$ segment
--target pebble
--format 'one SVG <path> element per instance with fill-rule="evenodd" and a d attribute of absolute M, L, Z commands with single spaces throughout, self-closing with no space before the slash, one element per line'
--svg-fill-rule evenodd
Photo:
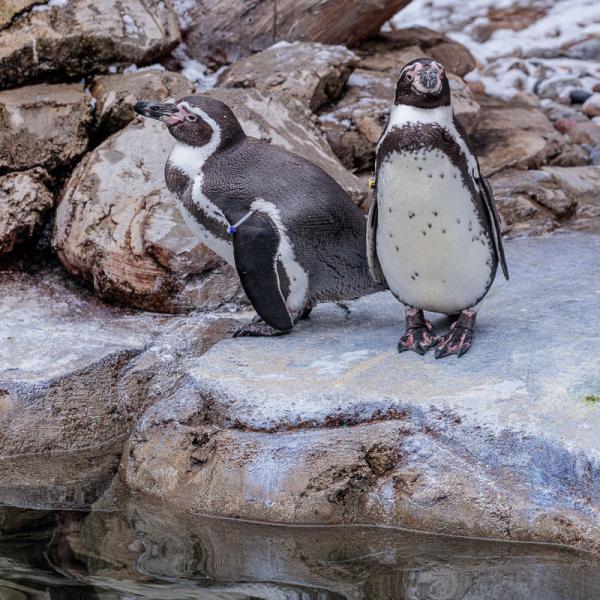
<path fill-rule="evenodd" d="M 568 118 L 562 118 L 554 123 L 554 127 L 560 132 L 564 134 L 568 132 L 572 128 L 576 125 L 576 121 Z"/>
<path fill-rule="evenodd" d="M 600 116 L 600 93 L 595 93 L 586 100 L 582 107 L 583 112 L 590 118 Z"/>
<path fill-rule="evenodd" d="M 597 92 L 600 93 L 600 82 L 599 82 L 595 84 L 592 89 L 593 92 Z"/>
<path fill-rule="evenodd" d="M 586 90 L 580 89 L 575 89 L 570 92 L 569 97 L 571 103 L 576 104 L 582 104 L 588 100 L 592 95 L 592 93 Z"/>
<path fill-rule="evenodd" d="M 599 144 L 600 144 L 600 126 L 597 124 L 588 120 L 587 122 L 575 123 L 568 131 L 568 135 L 571 142 L 577 144 L 588 144 L 593 146 Z"/>
<path fill-rule="evenodd" d="M 600 166 L 600 144 L 592 148 L 589 154 L 589 160 L 590 164 L 596 166 Z"/>

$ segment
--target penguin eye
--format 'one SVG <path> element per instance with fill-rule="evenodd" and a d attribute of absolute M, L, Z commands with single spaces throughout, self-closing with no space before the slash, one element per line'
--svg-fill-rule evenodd
<path fill-rule="evenodd" d="M 412 82 L 414 78 L 413 74 L 411 73 L 407 73 L 406 75 L 406 79 L 408 82 Z"/>
<path fill-rule="evenodd" d="M 194 122 L 198 120 L 198 117 L 195 115 L 191 114 L 186 116 L 186 120 L 190 122 Z"/>

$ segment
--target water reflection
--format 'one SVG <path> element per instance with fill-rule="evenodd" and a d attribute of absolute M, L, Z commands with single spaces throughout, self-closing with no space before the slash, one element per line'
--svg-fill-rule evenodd
<path fill-rule="evenodd" d="M 213 519 L 194 521 L 131 503 L 126 511 L 118 513 L 56 513 L 52 526 L 18 534 L 13 532 L 0 538 L 0 600 L 52 599 L 69 600 L 109 600 L 158 599 L 239 600 L 246 599 L 291 600 L 592 600 L 600 597 L 600 576 L 598 563 L 585 556 L 541 546 L 466 541 L 376 528 L 277 527 Z"/>

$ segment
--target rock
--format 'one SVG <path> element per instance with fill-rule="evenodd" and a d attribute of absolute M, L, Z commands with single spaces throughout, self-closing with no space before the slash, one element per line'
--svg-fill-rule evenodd
<path fill-rule="evenodd" d="M 573 89 L 569 94 L 569 98 L 572 104 L 584 104 L 592 95 L 592 93 L 586 90 L 582 89 Z"/>
<path fill-rule="evenodd" d="M 41 84 L 0 92 L 0 121 L 3 125 L 0 129 L 0 169 L 23 170 L 38 166 L 54 169 L 68 165 L 83 154 L 87 147 L 88 139 L 87 127 L 91 120 L 91 109 L 81 84 L 65 84 L 51 85 Z"/>
<path fill-rule="evenodd" d="M 375 147 L 386 125 L 394 99 L 397 75 L 358 68 L 348 79 L 348 91 L 337 104 L 327 109 L 319 115 L 319 122 L 333 151 L 347 168 L 361 171 L 373 168 L 375 156 Z M 462 79 L 450 74 L 449 78 L 453 96 L 453 106 L 457 117 L 469 133 L 473 131 L 478 121 L 480 108 L 471 91 Z"/>
<path fill-rule="evenodd" d="M 600 125 L 599 125 L 588 120 L 587 121 L 578 123 L 571 127 L 568 131 L 569 140 L 575 144 L 589 144 L 594 145 L 600 143 Z"/>
<path fill-rule="evenodd" d="M 495 102 L 485 106 L 481 113 L 481 117 L 477 130 L 473 135 L 473 140 L 479 153 L 481 167 L 486 177 L 507 167 L 523 169 L 537 168 L 547 163 L 566 149 L 566 140 L 552 125 L 546 116 L 539 110 L 527 107 L 514 107 L 509 104 L 502 104 Z"/>
<path fill-rule="evenodd" d="M 542 111 L 552 122 L 563 120 L 567 120 L 577 122 L 587 122 L 588 118 L 579 110 L 577 110 L 570 106 L 547 99 L 542 99 L 540 103 L 540 107 Z"/>
<path fill-rule="evenodd" d="M 559 132 L 564 134 L 568 132 L 577 122 L 571 119 L 564 118 L 554 122 L 554 126 Z"/>
<path fill-rule="evenodd" d="M 590 152 L 589 157 L 589 161 L 591 165 L 600 166 L 600 144 L 594 146 Z"/>
<path fill-rule="evenodd" d="M 176 98 L 193 93 L 193 85 L 184 77 L 178 73 L 154 69 L 143 69 L 135 72 L 100 76 L 95 78 L 91 90 L 92 95 L 96 100 L 94 123 L 96 128 L 101 130 L 105 137 L 123 128 L 137 116 L 132 107 L 137 101 L 146 99 L 163 100 L 167 98 Z"/>
<path fill-rule="evenodd" d="M 177 363 L 181 356 L 191 356 L 204 328 L 210 326 L 216 339 L 214 324 L 219 315 L 203 316 L 169 317 L 108 307 L 86 292 L 74 286 L 61 271 L 53 270 L 31 276 L 17 272 L 0 272 L 0 399 L 0 504 L 23 508 L 76 510 L 87 509 L 108 486 L 117 468 L 123 444 L 136 417 L 163 393 L 168 393 L 179 378 Z"/>
<path fill-rule="evenodd" d="M 126 66 L 133 63 L 140 65 L 152 63 L 170 51 L 179 42 L 179 31 L 176 17 L 169 0 L 102 0 L 91 3 L 85 0 L 71 0 L 67 2 L 48 3 L 15 14 L 10 24 L 0 31 L 0 87 L 14 87 L 27 82 L 43 79 L 61 79 L 87 76 L 91 73 L 106 71 L 109 65 Z"/>
<path fill-rule="evenodd" d="M 600 168 L 593 166 L 566 168 L 552 167 L 544 167 L 544 171 L 551 174 L 559 186 L 567 196 L 575 199 L 576 207 L 570 225 L 574 228 L 598 231 L 600 224 Z"/>
<path fill-rule="evenodd" d="M 39 230 L 46 212 L 52 208 L 54 203 L 53 196 L 44 183 L 47 177 L 42 169 L 34 169 L 29 171 L 10 173 L 0 177 L 0 256 L 8 254 L 20 243 L 33 237 Z"/>
<path fill-rule="evenodd" d="M 204 246 L 197 239 L 185 224 L 164 181 L 164 165 L 173 143 L 167 129 L 158 121 L 140 119 L 107 140 L 84 158 L 74 171 L 66 185 L 56 213 L 53 243 L 63 264 L 74 277 L 91 285 L 102 298 L 140 308 L 162 312 L 176 312 L 197 309 L 212 309 L 242 299 L 242 294 L 237 274 Z"/>
<path fill-rule="evenodd" d="M 590 94 L 589 98 L 584 102 L 582 108 L 583 112 L 589 117 L 591 118 L 600 116 L 600 93 L 596 93 L 592 95 Z"/>
<path fill-rule="evenodd" d="M 588 154 L 582 146 L 574 145 L 564 147 L 559 154 L 549 160 L 548 163 L 551 166 L 573 167 L 578 166 L 584 166 L 589 165 Z"/>
<path fill-rule="evenodd" d="M 404 64 L 416 58 L 427 57 L 440 61 L 449 72 L 462 77 L 474 69 L 476 65 L 475 59 L 468 49 L 464 46 L 440 33 L 424 27 L 414 27 L 385 32 L 381 32 L 361 44 L 358 50 L 362 57 L 360 64 L 362 68 L 388 71 L 391 75 L 396 77 Z"/>
<path fill-rule="evenodd" d="M 268 92 L 272 90 L 291 96 L 299 100 L 314 112 L 326 104 L 338 98 L 342 92 L 349 76 L 358 60 L 355 54 L 343 46 L 330 46 L 317 43 L 288 42 L 280 42 L 266 50 L 239 61 L 228 68 L 219 79 L 219 85 L 225 87 L 237 87 L 256 88 Z"/>
<path fill-rule="evenodd" d="M 122 474 L 132 493 L 195 518 L 205 514 L 291 524 L 375 523 L 467 536 L 559 543 L 599 553 L 600 545 L 599 438 L 593 424 L 598 408 L 588 397 L 598 393 L 597 366 L 600 338 L 590 333 L 590 324 L 600 320 L 597 286 L 600 277 L 600 236 L 580 233 L 513 241 L 507 248 L 512 281 L 497 281 L 480 314 L 475 345 L 461 360 L 435 361 L 432 356 L 400 355 L 395 351 L 403 308 L 388 292 L 351 302 L 349 319 L 335 306 L 318 306 L 311 319 L 286 337 L 221 341 L 202 357 L 187 362 L 185 385 L 149 408 L 141 418 L 123 456 Z M 569 336 L 556 322 L 568 307 Z"/>
<path fill-rule="evenodd" d="M 257 89 L 236 89 L 219 88 L 207 91 L 208 95 L 224 102 L 231 107 L 247 134 L 285 148 L 304 157 L 319 166 L 338 182 L 356 204 L 362 207 L 369 194 L 368 188 L 342 165 L 329 146 L 319 130 L 315 116 L 298 101 L 292 98 L 281 96 L 274 92 L 264 92 Z"/>
<path fill-rule="evenodd" d="M 278 0 L 277 4 L 264 0 L 247 5 L 236 0 L 200 0 L 189 7 L 184 16 L 187 26 L 185 38 L 191 56 L 203 63 L 214 64 L 232 63 L 254 52 L 264 50 L 276 42 L 283 41 L 321 42 L 327 44 L 341 44 L 350 47 L 371 35 L 376 34 L 384 23 L 411 0 L 378 0 L 367 3 L 357 0 Z"/>

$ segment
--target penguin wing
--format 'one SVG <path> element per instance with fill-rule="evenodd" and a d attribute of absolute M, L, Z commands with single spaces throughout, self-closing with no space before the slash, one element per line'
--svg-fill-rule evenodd
<path fill-rule="evenodd" d="M 492 189 L 486 178 L 479 172 L 479 176 L 476 180 L 480 193 L 489 216 L 493 239 L 504 276 L 506 280 L 509 280 L 509 275 L 502 238 L 501 233 L 500 221 L 495 202 Z"/>
<path fill-rule="evenodd" d="M 377 200 L 375 193 L 369 211 L 367 223 L 366 245 L 368 266 L 370 275 L 374 282 L 387 287 L 387 283 L 377 256 L 376 240 L 377 236 L 378 213 Z"/>
<path fill-rule="evenodd" d="M 233 233 L 233 244 L 235 265 L 243 288 L 254 309 L 265 322 L 275 328 L 282 331 L 292 330 L 293 322 L 283 296 L 277 270 L 277 260 L 280 238 L 279 232 L 269 217 L 256 211 Z"/>

